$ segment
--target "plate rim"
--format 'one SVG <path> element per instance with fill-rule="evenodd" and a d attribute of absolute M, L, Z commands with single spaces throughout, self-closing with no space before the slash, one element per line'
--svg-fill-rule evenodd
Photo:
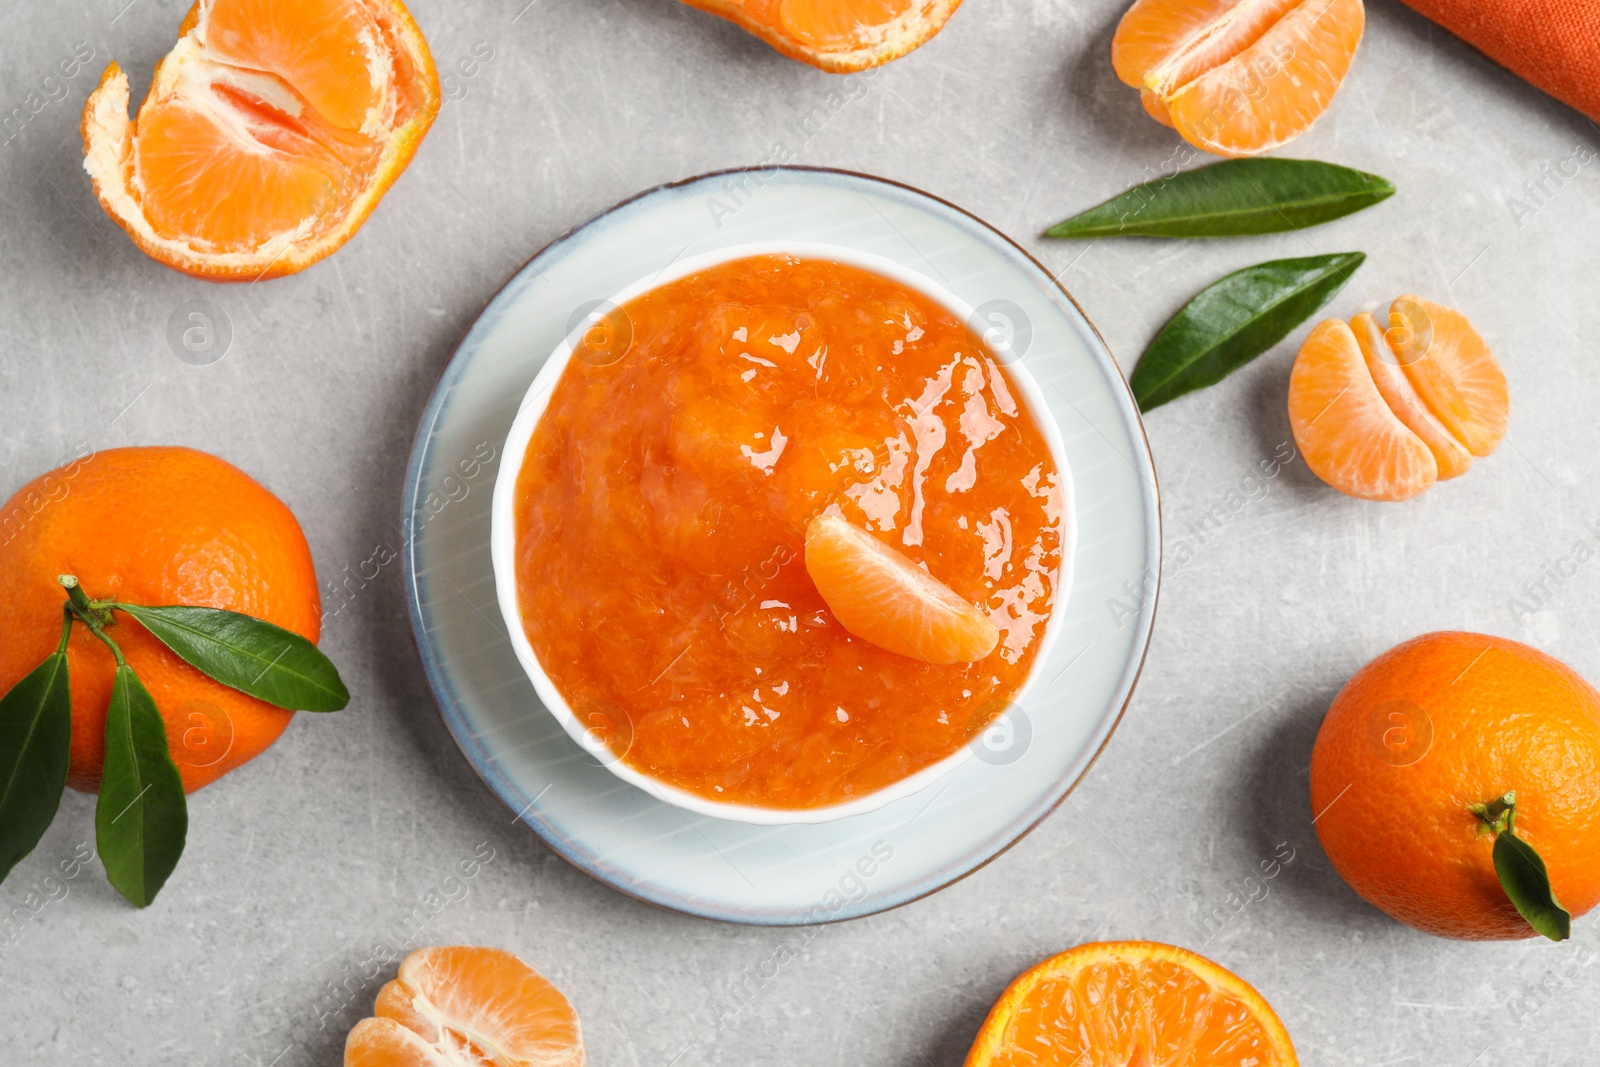
<path fill-rule="evenodd" d="M 1128 690 L 1114 713 L 1103 721 L 1103 735 L 1076 775 L 1057 784 L 1044 797 L 1039 813 L 983 859 L 952 877 L 943 877 L 919 893 L 863 911 L 817 918 L 814 910 L 800 915 L 732 915 L 708 908 L 695 908 L 691 900 L 672 902 L 647 896 L 607 875 L 602 864 L 586 864 L 570 852 L 562 834 L 547 834 L 527 820 L 527 808 L 515 813 L 515 820 L 570 866 L 612 890 L 668 912 L 732 924 L 778 928 L 836 924 L 896 910 L 932 896 L 982 870 L 1027 837 L 1074 792 L 1091 771 L 1122 724 L 1147 662 L 1159 605 L 1164 545 L 1159 482 L 1145 424 L 1126 377 L 1095 322 L 1055 275 L 1019 242 L 971 211 L 909 183 L 849 169 L 818 165 L 784 165 L 721 168 L 650 186 L 599 211 L 551 239 L 515 268 L 482 304 L 457 339 L 431 387 L 410 446 L 401 488 L 400 529 L 404 535 L 400 554 L 407 615 L 413 642 L 435 709 L 472 772 L 507 811 L 513 810 L 501 787 L 472 756 L 461 732 L 465 725 L 454 721 L 441 692 L 443 687 L 424 640 L 425 629 L 417 587 L 416 538 L 411 532 L 420 488 L 424 453 L 444 408 L 448 385 L 469 355 L 465 348 L 491 308 L 539 261 L 597 223 L 649 196 L 719 178 L 740 174 L 815 173 L 881 185 L 920 196 L 977 225 L 1042 274 L 1079 315 L 1098 345 L 1088 345 L 1095 360 L 1107 362 L 1117 385 L 1110 391 L 1129 415 L 1147 472 L 1137 471 L 1152 520 L 1145 542 L 1152 586 L 1136 627 L 1137 655 L 1123 664 L 1117 685 Z"/>

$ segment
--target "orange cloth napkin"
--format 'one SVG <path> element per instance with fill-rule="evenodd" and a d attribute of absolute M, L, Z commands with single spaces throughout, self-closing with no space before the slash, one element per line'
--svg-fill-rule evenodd
<path fill-rule="evenodd" d="M 1401 0 L 1410 7 L 1459 36 L 1525 80 L 1594 119 L 1600 120 L 1600 0 Z"/>

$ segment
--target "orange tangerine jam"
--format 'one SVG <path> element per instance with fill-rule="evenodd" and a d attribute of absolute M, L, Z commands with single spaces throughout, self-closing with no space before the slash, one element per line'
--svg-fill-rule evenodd
<path fill-rule="evenodd" d="M 647 292 L 610 314 L 564 369 L 530 442 L 515 490 L 516 572 L 523 626 L 541 664 L 582 723 L 590 724 L 627 766 L 713 801 L 792 809 L 830 805 L 870 794 L 956 752 L 1014 696 L 1029 674 L 1056 597 L 1064 534 L 1059 476 L 1043 437 L 1002 365 L 958 317 L 930 298 L 882 275 L 829 261 L 763 255 L 718 265 Z M 981 661 L 934 667 L 851 636 L 833 619 L 805 570 L 804 543 L 807 520 L 830 506 L 879 537 L 986 612 L 1002 635 L 995 651 Z"/>

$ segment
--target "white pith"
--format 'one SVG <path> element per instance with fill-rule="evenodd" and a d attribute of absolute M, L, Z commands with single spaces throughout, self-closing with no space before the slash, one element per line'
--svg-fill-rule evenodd
<path fill-rule="evenodd" d="M 1146 74 L 1146 86 L 1165 100 L 1172 99 L 1187 86 L 1170 86 L 1169 81 L 1191 56 L 1218 37 L 1224 35 L 1241 17 L 1241 12 L 1258 7 L 1270 5 L 1274 0 L 1243 0 L 1215 20 L 1205 25 L 1174 49 L 1164 62 Z M 1255 40 L 1263 37 L 1302 6 L 1303 2 L 1290 7 Z M 1256 42 L 1252 41 L 1240 48 L 1234 55 L 1241 54 Z M 1188 85 L 1202 78 L 1207 71 L 1196 76 Z"/>
<path fill-rule="evenodd" d="M 481 1060 L 456 1044 L 451 1035 L 460 1035 L 472 1044 L 488 1053 L 492 1064 L 506 1065 L 536 1062 L 511 1055 L 498 1044 L 496 1039 L 479 1030 L 463 1025 L 460 1020 L 448 1017 L 421 993 L 413 992 L 410 1001 L 412 1009 L 434 1026 L 439 1036 L 437 1044 L 425 1042 L 441 1061 L 451 1067 L 482 1067 Z M 546 1061 L 550 1067 L 575 1067 L 583 1062 L 581 1051 L 578 1056 L 566 1055 L 559 1060 Z M 576 1049 L 583 1049 L 580 1029 Z M 574 1018 L 574 1028 L 578 1025 Z"/>

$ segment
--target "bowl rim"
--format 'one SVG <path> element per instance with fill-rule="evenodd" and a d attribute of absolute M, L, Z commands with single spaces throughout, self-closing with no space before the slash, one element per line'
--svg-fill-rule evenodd
<path fill-rule="evenodd" d="M 816 808 L 773 808 L 715 801 L 642 773 L 617 757 L 581 722 L 540 663 L 522 625 L 515 569 L 514 493 L 531 438 L 588 322 L 577 321 L 541 366 L 524 395 L 503 445 L 491 503 L 490 551 L 497 601 L 516 657 L 544 707 L 559 722 L 570 738 L 614 775 L 663 803 L 706 817 L 760 826 L 811 825 L 867 814 L 925 789 L 966 763 L 976 751 L 969 742 L 942 759 L 859 798 Z M 974 320 L 978 310 L 943 285 L 913 269 L 884 256 L 833 243 L 792 240 L 734 243 L 676 260 L 652 274 L 636 279 L 602 302 L 600 307 L 617 308 L 645 293 L 711 267 L 754 256 L 775 255 L 827 260 L 875 273 L 914 290 L 956 315 L 974 333 L 980 332 Z M 1060 429 L 1038 383 L 1021 359 L 1000 360 L 1039 430 L 1057 470 L 1065 526 L 1056 595 L 1030 669 L 1008 706 L 1020 706 L 1036 682 L 1057 638 L 1074 583 L 1078 528 L 1073 480 Z"/>

